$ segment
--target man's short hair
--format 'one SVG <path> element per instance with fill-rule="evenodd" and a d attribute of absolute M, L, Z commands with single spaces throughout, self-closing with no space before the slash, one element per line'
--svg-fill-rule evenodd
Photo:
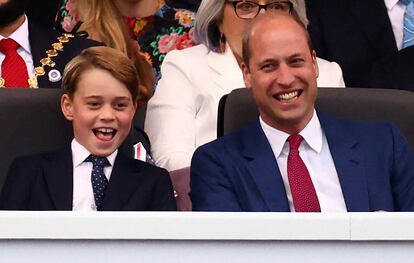
<path fill-rule="evenodd" d="M 91 47 L 84 50 L 67 64 L 64 71 L 62 82 L 63 93 L 69 95 L 72 99 L 77 87 L 78 83 L 82 75 L 89 70 L 95 69 L 99 69 L 107 71 L 116 79 L 125 85 L 129 91 L 134 101 L 138 98 L 138 91 L 139 81 L 136 69 L 132 61 L 124 54 L 120 51 L 109 47 L 101 46 L 96 47 Z"/>
<path fill-rule="evenodd" d="M 251 34 L 254 29 L 256 24 L 259 23 L 262 19 L 266 20 L 267 19 L 271 20 L 272 19 L 279 19 L 274 15 L 268 15 L 264 14 L 264 17 L 255 21 L 250 25 L 246 31 L 243 36 L 242 43 L 242 53 L 243 61 L 246 65 L 247 69 L 250 69 L 249 64 L 251 56 L 250 44 L 250 40 Z M 307 42 L 310 52 L 313 52 L 314 50 L 310 36 L 306 28 L 306 27 L 299 18 L 295 15 L 287 15 L 281 14 L 279 15 L 284 16 L 291 17 L 292 21 L 296 22 L 300 27 L 302 29 L 307 41 Z M 267 34 L 264 31 L 263 34 Z"/>

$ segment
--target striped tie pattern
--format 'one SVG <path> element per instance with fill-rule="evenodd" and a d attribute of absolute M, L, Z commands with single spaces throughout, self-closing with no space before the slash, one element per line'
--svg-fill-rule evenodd
<path fill-rule="evenodd" d="M 399 1 L 405 5 L 406 5 L 406 10 L 404 16 L 403 40 L 403 44 L 402 47 L 405 48 L 414 45 L 414 5 L 413 0 L 401 0 Z"/>
<path fill-rule="evenodd" d="M 0 52 L 4 54 L 5 58 L 2 63 L 1 68 L 1 77 L 4 79 L 6 88 L 29 88 L 28 78 L 28 74 L 27 69 L 25 62 L 21 56 L 17 53 L 17 49 L 21 46 L 12 39 L 8 38 L 0 41 Z"/>

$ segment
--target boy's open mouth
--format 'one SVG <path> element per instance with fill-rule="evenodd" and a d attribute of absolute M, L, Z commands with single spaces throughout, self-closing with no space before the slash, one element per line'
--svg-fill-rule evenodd
<path fill-rule="evenodd" d="M 117 131 L 116 129 L 110 128 L 97 128 L 93 129 L 93 132 L 97 138 L 104 141 L 108 141 L 112 140 L 112 139 L 115 135 Z"/>

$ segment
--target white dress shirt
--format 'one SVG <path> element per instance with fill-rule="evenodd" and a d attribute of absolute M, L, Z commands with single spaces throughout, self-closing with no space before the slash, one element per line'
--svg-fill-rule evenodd
<path fill-rule="evenodd" d="M 34 76 L 34 67 L 30 44 L 29 40 L 28 21 L 27 17 L 25 15 L 25 20 L 23 24 L 14 32 L 8 37 L 6 38 L 10 38 L 17 42 L 20 46 L 17 51 L 20 56 L 22 57 L 26 64 L 27 69 L 29 78 L 33 76 Z M 5 54 L 4 54 L 0 52 L 0 64 L 3 64 L 2 63 L 5 58 Z M 0 35 L 0 41 L 5 38 L 4 36 Z M 1 66 L 0 68 L 0 73 L 1 71 Z M 39 64 L 40 66 L 40 61 Z"/>
<path fill-rule="evenodd" d="M 392 26 L 392 28 L 395 38 L 398 50 L 402 49 L 403 35 L 403 20 L 406 7 L 405 5 L 399 2 L 399 0 L 384 0 L 385 4 L 387 8 L 388 15 Z"/>
<path fill-rule="evenodd" d="M 76 141 L 76 139 L 73 139 L 71 144 L 73 165 L 73 198 L 72 211 L 96 211 L 95 201 L 94 198 L 91 180 L 91 176 L 93 165 L 91 162 L 84 162 L 87 157 L 91 154 L 87 149 Z M 115 150 L 111 155 L 107 156 L 110 166 L 104 168 L 104 173 L 109 182 L 114 163 L 118 150 Z"/>
<path fill-rule="evenodd" d="M 328 143 L 315 110 L 312 119 L 303 130 L 299 133 L 304 139 L 299 148 L 299 154 L 306 166 L 308 170 L 320 204 L 321 212 L 346 212 L 347 210 L 335 165 L 330 152 Z M 289 144 L 287 141 L 289 134 L 278 130 L 268 125 L 260 117 L 260 124 L 270 144 L 279 168 L 282 177 L 286 192 L 290 209 L 293 213 L 295 211 L 287 173 L 287 160 L 289 152 Z"/>

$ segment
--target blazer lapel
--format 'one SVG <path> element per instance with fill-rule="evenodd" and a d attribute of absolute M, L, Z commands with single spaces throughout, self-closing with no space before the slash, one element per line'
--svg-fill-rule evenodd
<path fill-rule="evenodd" d="M 46 164 L 44 170 L 44 175 L 46 182 L 47 186 L 47 190 L 49 191 L 51 198 L 54 203 L 56 210 L 72 210 L 73 190 L 73 170 L 72 155 L 70 146 L 68 146 L 46 157 Z"/>
<path fill-rule="evenodd" d="M 223 53 L 219 53 L 210 51 L 207 56 L 207 61 L 208 65 L 212 71 L 216 73 L 213 80 L 217 85 L 228 93 L 233 90 L 237 88 L 241 88 L 245 87 L 243 79 L 242 72 L 229 46 L 226 46 L 226 51 Z"/>
<path fill-rule="evenodd" d="M 244 135 L 242 143 L 246 146 L 242 151 L 243 156 L 248 160 L 247 165 L 250 175 L 255 182 L 258 190 L 261 194 L 270 211 L 286 212 L 290 211 L 286 194 L 282 178 L 272 150 L 262 129 L 258 121 L 249 128 Z"/>
<path fill-rule="evenodd" d="M 132 194 L 134 193 L 138 186 L 139 181 L 136 178 L 138 171 L 133 171 L 128 159 L 123 154 L 118 151 L 108 186 L 105 194 L 104 201 L 102 206 L 102 210 L 111 211 L 120 211 L 124 209 L 122 209 L 127 203 Z"/>
<path fill-rule="evenodd" d="M 358 25 L 363 34 L 367 36 L 366 40 L 370 43 L 373 49 L 377 50 L 377 52 L 383 56 L 386 56 L 390 51 L 397 52 L 398 50 L 396 45 L 395 38 L 384 1 L 370 0 L 345 0 L 352 15 L 357 22 L 358 20 Z M 376 15 L 369 15 L 374 14 Z"/>
<path fill-rule="evenodd" d="M 338 175 L 342 191 L 348 212 L 369 211 L 369 206 L 368 189 L 366 179 L 362 154 L 359 149 L 359 143 L 351 128 L 344 125 L 339 121 L 328 117 L 318 111 L 318 116 L 322 127 L 325 133 L 329 147 Z"/>

